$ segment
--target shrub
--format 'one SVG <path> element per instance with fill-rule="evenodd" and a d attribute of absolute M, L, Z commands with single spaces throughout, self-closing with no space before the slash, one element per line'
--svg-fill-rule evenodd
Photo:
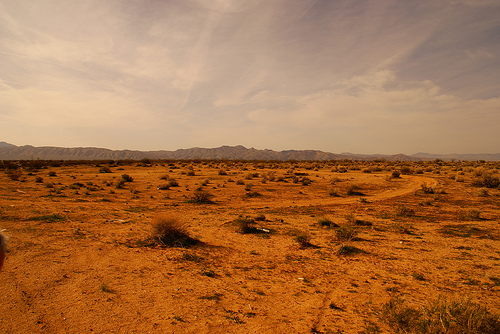
<path fill-rule="evenodd" d="M 495 188 L 499 187 L 500 183 L 500 179 L 496 176 L 494 176 L 490 174 L 483 174 L 482 176 L 478 178 L 473 181 L 473 185 L 477 187 Z"/>
<path fill-rule="evenodd" d="M 180 222 L 177 218 L 165 216 L 160 216 L 155 218 L 152 224 L 152 231 L 151 238 L 153 242 L 159 245 L 174 247 L 187 247 L 192 246 L 198 243 L 198 240 L 190 237 L 186 227 L 184 224 Z"/>
<path fill-rule="evenodd" d="M 258 233 L 259 230 L 256 228 L 256 224 L 254 219 L 250 218 L 249 217 L 245 218 L 240 217 L 232 222 L 238 226 L 238 231 L 243 234 L 256 233 Z"/>
<path fill-rule="evenodd" d="M 421 188 L 425 195 L 426 194 L 434 194 L 435 192 L 436 191 L 432 188 L 427 186 L 427 184 L 423 184 L 422 183 Z"/>
<path fill-rule="evenodd" d="M 124 182 L 133 182 L 133 178 L 127 174 L 123 174 L 122 173 L 121 178 Z"/>
<path fill-rule="evenodd" d="M 333 188 L 329 190 L 328 193 L 330 197 L 337 197 L 341 195 L 338 194 L 338 190 L 337 188 Z"/>
<path fill-rule="evenodd" d="M 348 196 L 360 196 L 364 195 L 363 193 L 359 191 L 360 187 L 354 184 L 349 184 L 347 188 L 346 192 Z"/>
<path fill-rule="evenodd" d="M 462 298 L 456 298 L 452 300 L 448 300 L 441 297 L 436 300 L 429 303 L 421 309 L 414 308 L 410 306 L 403 300 L 399 298 L 393 298 L 383 306 L 381 315 L 391 328 L 398 332 L 408 333 L 445 334 L 487 334 L 500 333 L 500 323 L 498 315 L 490 313 L 487 308 L 472 302 L 468 299 Z"/>
<path fill-rule="evenodd" d="M 342 245 L 339 249 L 337 253 L 339 255 L 349 255 L 361 253 L 365 253 L 366 252 L 354 246 L 350 245 Z"/>
<path fill-rule="evenodd" d="M 253 219 L 256 221 L 265 221 L 266 219 L 265 215 L 264 214 L 260 214 L 258 215 Z"/>
<path fill-rule="evenodd" d="M 357 237 L 358 233 L 358 231 L 352 226 L 344 225 L 337 228 L 336 232 L 336 236 L 338 240 L 343 241 L 349 241 L 353 240 Z"/>
<path fill-rule="evenodd" d="M 399 171 L 395 170 L 393 172 L 392 170 L 391 177 L 394 178 L 400 178 L 401 173 Z"/>
<path fill-rule="evenodd" d="M 395 209 L 395 214 L 398 216 L 405 217 L 414 216 L 415 214 L 414 210 L 410 208 L 408 208 L 404 205 L 400 204 Z"/>
<path fill-rule="evenodd" d="M 179 186 L 178 182 L 174 179 L 169 179 L 169 182 L 168 183 L 170 187 L 177 187 Z"/>
<path fill-rule="evenodd" d="M 340 226 L 334 223 L 334 222 L 327 218 L 321 218 L 318 222 L 320 226 L 325 227 L 337 227 Z"/>
<path fill-rule="evenodd" d="M 100 173 L 111 173 L 111 169 L 108 167 L 101 167 L 99 170 Z"/>
<path fill-rule="evenodd" d="M 6 173 L 9 178 L 14 181 L 18 181 L 22 175 L 22 174 L 21 170 L 17 169 L 11 169 L 13 170 L 8 170 Z"/>
<path fill-rule="evenodd" d="M 295 236 L 295 241 L 299 243 L 300 247 L 304 248 L 313 246 L 312 245 L 311 242 L 311 237 L 308 233 L 304 232 L 300 232 L 299 234 Z"/>
<path fill-rule="evenodd" d="M 171 187 L 170 184 L 166 183 L 167 184 L 162 184 L 157 187 L 158 190 L 167 190 Z"/>
<path fill-rule="evenodd" d="M 213 203 L 212 198 L 215 196 L 204 190 L 195 190 L 191 198 L 190 202 L 200 204 L 208 204 Z"/>
<path fill-rule="evenodd" d="M 123 179 L 121 179 L 117 181 L 115 185 L 115 187 L 119 189 L 123 188 L 124 184 L 125 186 L 126 181 Z"/>

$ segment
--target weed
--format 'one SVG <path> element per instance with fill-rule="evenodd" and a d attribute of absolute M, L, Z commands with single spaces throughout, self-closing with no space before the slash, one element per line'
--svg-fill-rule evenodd
<path fill-rule="evenodd" d="M 401 173 L 399 171 L 395 170 L 393 172 L 392 170 L 391 177 L 394 178 L 400 178 Z"/>
<path fill-rule="evenodd" d="M 397 216 L 406 217 L 414 216 L 415 215 L 415 211 L 413 209 L 409 208 L 402 204 L 399 204 L 395 209 L 395 213 Z"/>
<path fill-rule="evenodd" d="M 339 225 L 334 223 L 334 222 L 327 218 L 321 218 L 318 222 L 320 226 L 325 227 L 338 227 Z"/>
<path fill-rule="evenodd" d="M 247 192 L 245 195 L 245 197 L 253 198 L 262 196 L 263 195 L 258 192 L 254 191 L 255 192 Z"/>
<path fill-rule="evenodd" d="M 482 218 L 480 217 L 481 211 L 477 209 L 472 209 L 468 211 L 466 212 L 468 213 L 462 214 L 460 215 L 463 220 L 479 220 Z"/>
<path fill-rule="evenodd" d="M 202 262 L 204 259 L 204 258 L 198 255 L 194 254 L 187 253 L 183 253 L 182 255 L 182 259 L 188 261 L 198 263 Z"/>
<path fill-rule="evenodd" d="M 347 225 L 343 225 L 336 229 L 336 236 L 338 240 L 343 241 L 349 241 L 354 240 L 357 236 L 358 235 L 358 231 L 352 226 Z"/>
<path fill-rule="evenodd" d="M 366 252 L 361 249 L 351 245 L 342 245 L 337 252 L 338 255 L 350 255 L 362 253 L 364 253 Z"/>
<path fill-rule="evenodd" d="M 125 180 L 121 179 L 117 181 L 115 185 L 116 188 L 118 189 L 122 189 L 126 182 Z"/>
<path fill-rule="evenodd" d="M 111 169 L 108 167 L 102 167 L 99 169 L 99 173 L 111 173 Z"/>
<path fill-rule="evenodd" d="M 215 196 L 208 192 L 203 190 L 198 189 L 194 191 L 192 196 L 189 202 L 199 204 L 209 204 L 213 203 L 212 198 Z"/>
<path fill-rule="evenodd" d="M 421 184 L 421 188 L 424 194 L 434 194 L 435 192 L 435 190 L 431 187 L 427 186 L 427 184 Z"/>
<path fill-rule="evenodd" d="M 413 272 L 412 275 L 413 278 L 419 281 L 424 281 L 426 280 L 423 274 L 418 272 Z"/>
<path fill-rule="evenodd" d="M 110 288 L 107 284 L 103 283 L 101 283 L 100 288 L 101 291 L 108 293 L 115 293 L 114 289 Z"/>
<path fill-rule="evenodd" d="M 166 190 L 170 189 L 171 185 L 170 187 L 170 184 L 166 183 L 167 184 L 162 184 L 157 187 L 158 190 Z"/>
<path fill-rule="evenodd" d="M 265 221 L 266 219 L 265 215 L 264 214 L 260 214 L 254 217 L 255 222 L 256 221 Z"/>
<path fill-rule="evenodd" d="M 39 221 L 47 223 L 64 221 L 66 219 L 62 216 L 54 213 L 55 214 L 38 216 L 30 218 L 30 220 Z"/>
<path fill-rule="evenodd" d="M 192 246 L 198 243 L 198 240 L 190 237 L 188 232 L 186 226 L 177 219 L 173 217 L 165 216 L 159 216 L 154 219 L 152 226 L 152 231 L 151 238 L 153 242 L 159 245 L 174 247 L 187 247 Z"/>
<path fill-rule="evenodd" d="M 456 298 L 452 300 L 448 300 L 441 297 L 434 301 L 429 303 L 425 307 L 418 309 L 408 306 L 404 300 L 397 298 L 393 298 L 383 306 L 382 313 L 382 319 L 386 321 L 391 328 L 400 333 L 457 334 L 491 334 L 500 332 L 500 323 L 498 315 L 490 313 L 487 308 L 472 302 L 468 299 L 462 298 Z"/>
<path fill-rule="evenodd" d="M 208 300 L 220 301 L 222 298 L 223 294 L 218 292 L 215 293 L 211 295 L 208 295 L 199 297 L 199 299 Z"/>
<path fill-rule="evenodd" d="M 121 176 L 121 180 L 123 180 L 125 182 L 133 182 L 133 178 L 127 174 L 122 174 Z"/>
<path fill-rule="evenodd" d="M 349 184 L 346 190 L 347 195 L 350 196 L 363 196 L 364 194 L 358 190 L 361 188 L 357 185 L 353 184 Z"/>
<path fill-rule="evenodd" d="M 304 232 L 300 232 L 294 239 L 302 248 L 310 247 L 312 246 L 311 241 L 311 237 L 308 233 Z"/>
<path fill-rule="evenodd" d="M 331 188 L 333 189 L 329 189 L 328 192 L 329 196 L 332 197 L 338 197 L 340 196 L 338 192 L 338 188 Z"/>
<path fill-rule="evenodd" d="M 259 233 L 259 231 L 256 227 L 255 220 L 249 217 L 245 218 L 240 217 L 233 221 L 234 224 L 238 226 L 238 231 L 243 234 L 254 233 Z"/>
<path fill-rule="evenodd" d="M 399 223 L 395 223 L 392 227 L 393 228 L 395 232 L 403 234 L 413 235 L 414 233 L 414 229 L 412 225 L 408 224 Z"/>

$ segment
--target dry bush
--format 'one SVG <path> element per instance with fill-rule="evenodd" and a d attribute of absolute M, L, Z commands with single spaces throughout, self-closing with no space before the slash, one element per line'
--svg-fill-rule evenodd
<path fill-rule="evenodd" d="M 153 220 L 152 227 L 151 240 L 156 244 L 164 246 L 175 247 L 187 247 L 192 246 L 198 243 L 198 240 L 190 237 L 186 227 L 184 223 L 180 222 L 177 218 L 168 216 L 158 216 Z"/>
<path fill-rule="evenodd" d="M 397 298 L 392 299 L 384 305 L 381 314 L 384 321 L 394 330 L 399 333 L 446 334 L 487 334 L 500 333 L 500 323 L 499 316 L 492 313 L 485 307 L 472 302 L 468 299 L 462 298 L 456 298 L 452 300 L 448 300 L 441 297 L 419 309 L 409 306 L 404 300 Z"/>
<path fill-rule="evenodd" d="M 336 232 L 336 236 L 338 240 L 343 241 L 350 241 L 355 240 L 358 234 L 358 233 L 357 229 L 352 226 L 348 225 L 345 225 L 338 227 L 335 232 Z"/>
<path fill-rule="evenodd" d="M 395 213 L 397 216 L 406 217 L 414 216 L 415 215 L 415 211 L 413 209 L 409 208 L 404 205 L 400 204 L 402 205 L 398 205 L 395 209 Z"/>
<path fill-rule="evenodd" d="M 301 248 L 313 247 L 311 246 L 313 246 L 311 242 L 311 237 L 308 233 L 304 232 L 300 232 L 299 234 L 295 236 L 294 240 L 298 243 Z"/>
<path fill-rule="evenodd" d="M 189 202 L 193 203 L 202 204 L 209 204 L 213 203 L 212 198 L 215 196 L 204 190 L 195 190 Z"/>

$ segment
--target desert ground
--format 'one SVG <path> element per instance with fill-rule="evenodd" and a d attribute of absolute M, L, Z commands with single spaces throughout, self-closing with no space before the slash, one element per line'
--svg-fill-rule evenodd
<path fill-rule="evenodd" d="M 0 275 L 0 333 L 380 333 L 395 333 L 405 330 L 404 318 L 391 308 L 396 300 L 415 310 L 423 310 L 436 301 L 467 301 L 483 308 L 494 318 L 500 313 L 500 190 L 498 186 L 500 162 L 436 161 L 426 162 L 350 161 L 307 162 L 199 161 L 144 161 L 60 162 L 4 162 L 0 178 L 0 226 L 9 237 L 7 256 Z M 153 223 L 176 221 L 192 239 L 181 239 L 170 246 L 162 242 L 153 228 Z"/>

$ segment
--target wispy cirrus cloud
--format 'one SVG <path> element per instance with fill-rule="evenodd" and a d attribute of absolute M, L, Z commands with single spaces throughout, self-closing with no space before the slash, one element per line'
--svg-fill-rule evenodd
<path fill-rule="evenodd" d="M 6 137 L 1 139 L 18 144 L 80 146 L 106 146 L 111 148 L 166 149 L 195 146 L 244 145 L 271 149 L 316 148 L 331 151 L 354 151 L 367 153 L 458 152 L 500 152 L 494 124 L 498 124 L 498 93 L 500 89 L 500 8 L 495 1 L 433 1 L 403 2 L 391 0 L 372 1 L 261 1 L 243 2 L 234 0 L 136 1 L 37 2 L 5 0 L 0 3 L 0 81 L 0 130 Z"/>

